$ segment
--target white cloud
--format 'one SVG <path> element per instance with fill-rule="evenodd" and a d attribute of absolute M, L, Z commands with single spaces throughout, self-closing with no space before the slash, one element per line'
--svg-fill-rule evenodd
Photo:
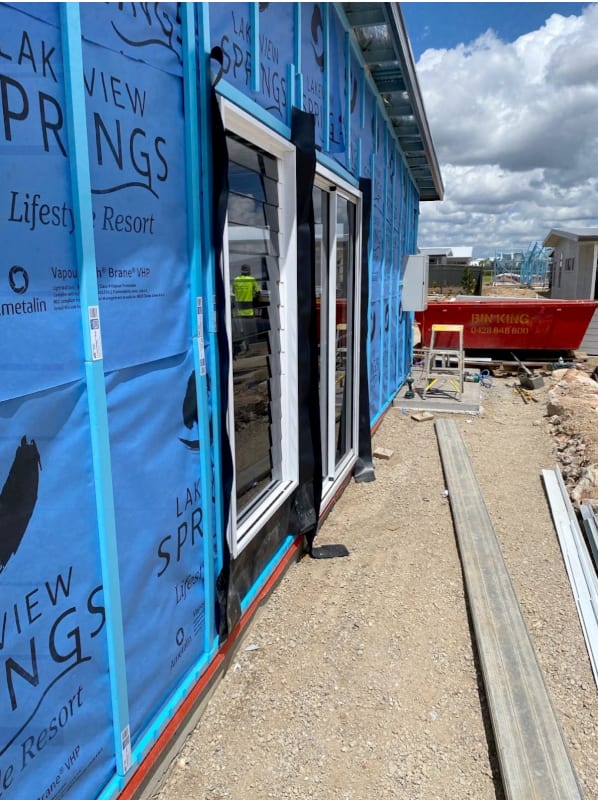
<path fill-rule="evenodd" d="M 421 204 L 419 245 L 472 245 L 477 253 L 491 255 L 497 250 L 526 247 L 530 242 L 543 239 L 554 225 L 587 226 L 598 224 L 598 14 L 598 4 L 587 7 L 580 17 L 553 14 L 539 30 L 526 34 L 512 43 L 502 42 L 489 30 L 472 43 L 449 50 L 425 50 L 416 67 L 445 186 L 445 201 Z"/>

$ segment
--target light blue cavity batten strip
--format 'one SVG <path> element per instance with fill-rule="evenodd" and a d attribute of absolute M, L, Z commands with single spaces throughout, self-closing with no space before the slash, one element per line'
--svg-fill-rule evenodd
<path fill-rule="evenodd" d="M 200 269 L 201 249 L 201 226 L 199 144 L 195 23 L 193 5 L 185 4 L 182 10 L 183 56 L 187 198 L 187 216 L 190 262 L 190 285 L 191 317 L 200 449 L 200 477 L 203 541 L 202 539 L 204 603 L 204 635 L 203 652 L 208 652 L 212 647 L 215 631 L 214 590 L 214 562 L 212 533 L 213 527 L 209 415 L 206 361 L 204 343 L 204 302 Z"/>
<path fill-rule="evenodd" d="M 302 29 L 301 20 L 301 3 L 295 2 L 293 9 L 294 33 L 294 63 L 299 74 L 302 70 L 301 55 L 301 33 Z"/>
<path fill-rule="evenodd" d="M 297 74 L 295 78 L 295 89 L 296 105 L 299 109 L 304 110 L 303 105 L 303 77 L 301 74 Z"/>
<path fill-rule="evenodd" d="M 352 141 L 351 130 L 352 126 L 351 113 L 352 88 L 351 73 L 351 46 L 349 33 L 345 31 L 344 38 L 345 67 L 346 98 L 345 111 L 345 129 L 344 133 L 345 141 L 345 151 L 349 169 L 352 163 Z"/>
<path fill-rule="evenodd" d="M 291 129 L 292 117 L 292 110 L 295 105 L 296 89 L 296 76 L 294 64 L 287 64 L 287 84 L 288 88 L 287 111 L 286 120 L 287 118 L 287 124 Z"/>
<path fill-rule="evenodd" d="M 362 142 L 360 137 L 357 141 L 357 176 L 361 175 L 362 169 Z"/>
<path fill-rule="evenodd" d="M 99 309 L 87 136 L 79 3 L 62 3 L 60 7 L 66 98 L 66 114 L 70 145 L 69 149 L 74 211 L 78 224 L 74 227 L 80 286 L 80 295 L 94 475 L 101 565 L 106 614 L 106 634 L 109 665 L 114 741 L 117 773 L 124 776 L 131 767 L 130 728 L 122 611 L 120 588 L 107 408 L 102 355 L 99 322 Z"/>
<path fill-rule="evenodd" d="M 329 16 L 330 11 L 328 2 L 321 4 L 323 24 L 324 56 L 323 91 L 323 150 L 328 153 L 330 146 L 330 20 Z"/>
<path fill-rule="evenodd" d="M 365 73 L 362 69 L 360 77 L 361 88 L 360 91 L 360 117 L 362 130 L 365 126 L 365 119 L 366 97 L 366 91 L 367 87 Z"/>
<path fill-rule="evenodd" d="M 260 60 L 259 37 L 259 3 L 250 3 L 251 42 L 250 40 L 251 64 L 251 90 L 257 94 L 260 90 Z"/>
<path fill-rule="evenodd" d="M 299 109 L 303 110 L 303 81 L 302 70 L 301 47 L 301 32 L 302 28 L 301 21 L 301 3 L 294 3 L 293 10 L 294 32 L 294 62 L 296 70 L 294 92 L 295 90 L 295 104 Z"/>

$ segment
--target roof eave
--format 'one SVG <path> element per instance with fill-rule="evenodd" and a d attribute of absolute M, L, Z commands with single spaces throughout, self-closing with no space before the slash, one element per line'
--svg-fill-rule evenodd
<path fill-rule="evenodd" d="M 419 129 L 424 151 L 427 157 L 434 186 L 434 196 L 421 197 L 422 200 L 442 200 L 444 195 L 444 188 L 441 174 L 424 106 L 412 52 L 402 12 L 398 3 L 384 3 L 391 26 L 391 31 L 393 38 L 398 44 L 396 48 L 403 74 L 403 80 L 409 95 L 417 125 Z"/>
<path fill-rule="evenodd" d="M 444 186 L 422 99 L 411 48 L 399 3 L 342 3 L 346 23 L 351 29 L 371 79 L 381 97 L 385 98 L 386 119 L 391 127 L 405 159 L 406 164 L 421 201 L 443 200 Z M 364 47 L 361 29 L 381 25 L 386 28 L 386 41 L 378 42 L 370 40 Z"/>

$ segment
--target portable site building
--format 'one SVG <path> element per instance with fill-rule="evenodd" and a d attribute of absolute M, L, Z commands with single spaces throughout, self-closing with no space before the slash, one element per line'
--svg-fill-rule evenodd
<path fill-rule="evenodd" d="M 550 296 L 557 299 L 583 299 L 598 300 L 598 227 L 591 228 L 563 229 L 552 229 L 543 242 L 544 248 L 553 248 L 550 288 Z M 598 355 L 598 312 L 594 312 L 580 347 L 584 351 L 591 355 Z"/>
<path fill-rule="evenodd" d="M 351 474 L 372 478 L 368 436 L 410 369 L 412 314 L 401 307 L 403 257 L 415 252 L 419 201 L 441 198 L 442 185 L 401 13 L 397 4 L 251 3 L 212 4 L 122 3 L 0 5 L 1 191 L 0 380 L 0 794 L 4 800 L 36 797 L 70 799 L 137 797 L 153 765 L 188 719 L 257 600 L 306 538 L 311 542 L 319 519 Z"/>

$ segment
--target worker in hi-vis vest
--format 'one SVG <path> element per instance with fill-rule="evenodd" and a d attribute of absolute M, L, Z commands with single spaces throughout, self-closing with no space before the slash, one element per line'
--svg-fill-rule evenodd
<path fill-rule="evenodd" d="M 260 290 L 258 282 L 251 274 L 251 269 L 249 265 L 245 264 L 241 268 L 241 274 L 235 277 L 233 281 L 233 292 L 235 299 L 235 312 L 237 316 L 244 317 L 254 317 L 254 301 Z"/>
<path fill-rule="evenodd" d="M 256 279 L 251 274 L 251 268 L 247 263 L 241 266 L 241 274 L 235 277 L 233 281 L 233 292 L 235 303 L 234 314 L 238 322 L 243 341 L 239 343 L 239 352 L 245 352 L 248 347 L 248 341 L 255 332 L 254 325 L 254 301 L 260 291 L 259 285 Z"/>

